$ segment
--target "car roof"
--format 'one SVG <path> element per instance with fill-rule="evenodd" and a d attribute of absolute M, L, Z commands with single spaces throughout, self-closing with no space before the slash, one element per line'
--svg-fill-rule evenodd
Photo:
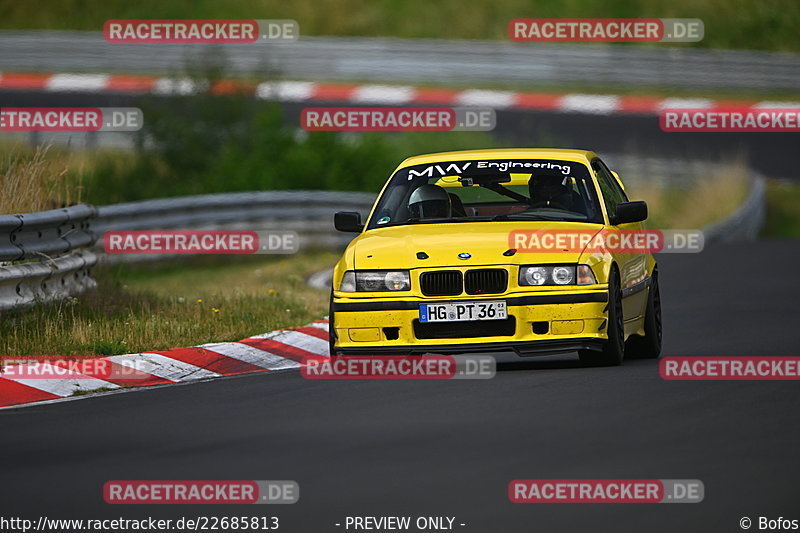
<path fill-rule="evenodd" d="M 420 164 L 433 163 L 445 161 L 455 161 L 479 159 L 496 159 L 500 158 L 519 159 L 550 159 L 574 161 L 586 164 L 598 156 L 593 152 L 585 150 L 552 148 L 511 148 L 509 149 L 489 149 L 443 152 L 419 155 L 407 158 L 398 166 L 396 170 L 406 167 Z"/>

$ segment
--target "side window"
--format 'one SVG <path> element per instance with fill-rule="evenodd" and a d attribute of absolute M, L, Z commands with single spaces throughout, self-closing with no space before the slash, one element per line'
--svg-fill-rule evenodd
<path fill-rule="evenodd" d="M 603 169 L 610 180 L 614 189 L 616 189 L 618 193 L 622 199 L 621 201 L 626 202 L 630 200 L 627 195 L 617 179 L 604 163 L 598 159 L 599 166 Z"/>
<path fill-rule="evenodd" d="M 609 217 L 613 217 L 616 213 L 616 204 L 629 201 L 616 179 L 599 159 L 595 159 L 592 163 L 592 167 L 597 176 L 598 182 Z"/>

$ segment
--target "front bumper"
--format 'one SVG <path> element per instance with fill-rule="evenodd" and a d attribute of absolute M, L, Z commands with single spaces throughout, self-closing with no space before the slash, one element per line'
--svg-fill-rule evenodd
<path fill-rule="evenodd" d="M 377 348 L 359 346 L 346 348 L 336 348 L 340 355 L 416 355 L 429 354 L 450 355 L 455 354 L 512 351 L 523 357 L 527 356 L 548 355 L 574 352 L 580 350 L 601 350 L 606 339 L 594 338 L 571 338 L 569 339 L 543 340 L 520 342 L 498 342 L 424 345 L 396 346 L 384 346 Z"/>
<path fill-rule="evenodd" d="M 336 351 L 344 355 L 418 354 L 427 353 L 447 354 L 512 350 L 523 356 L 569 352 L 586 349 L 601 349 L 606 339 L 607 291 L 602 289 L 588 291 L 547 291 L 480 298 L 468 297 L 432 299 L 428 298 L 382 299 L 335 298 L 333 305 L 333 327 L 336 337 Z M 423 303 L 469 301 L 473 302 L 483 300 L 505 300 L 508 308 L 508 321 L 479 321 L 464 323 L 443 323 L 421 326 L 419 322 L 419 305 Z"/>

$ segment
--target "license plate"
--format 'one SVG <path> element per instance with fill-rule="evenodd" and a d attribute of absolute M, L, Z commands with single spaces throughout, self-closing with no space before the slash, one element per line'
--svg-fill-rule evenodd
<path fill-rule="evenodd" d="M 494 301 L 458 302 L 420 304 L 419 310 L 420 314 L 420 322 L 451 322 L 485 320 L 503 320 L 507 318 L 507 309 L 505 300 L 498 300 Z"/>

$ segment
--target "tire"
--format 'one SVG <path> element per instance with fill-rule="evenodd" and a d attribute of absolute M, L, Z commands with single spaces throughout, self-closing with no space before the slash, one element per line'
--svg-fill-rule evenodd
<path fill-rule="evenodd" d="M 331 290 L 329 302 L 329 355 L 332 357 L 338 356 L 337 355 L 335 347 L 336 336 L 334 323 L 335 319 L 333 307 L 333 291 Z"/>
<path fill-rule="evenodd" d="M 604 345 L 602 351 L 586 350 L 579 351 L 579 356 L 582 363 L 587 366 L 616 366 L 621 365 L 625 355 L 624 326 L 622 308 L 622 300 L 618 273 L 613 270 L 609 282 L 609 292 L 607 322 L 608 341 Z"/>
<path fill-rule="evenodd" d="M 662 319 L 660 293 L 657 271 L 653 275 L 647 303 L 644 324 L 645 336 L 634 335 L 629 338 L 626 348 L 626 351 L 631 357 L 643 359 L 657 359 L 661 352 L 662 340 Z"/>

